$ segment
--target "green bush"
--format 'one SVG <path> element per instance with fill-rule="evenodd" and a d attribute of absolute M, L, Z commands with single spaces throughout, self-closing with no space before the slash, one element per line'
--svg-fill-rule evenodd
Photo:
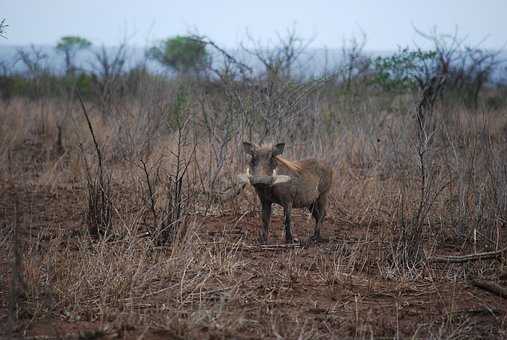
<path fill-rule="evenodd" d="M 412 90 L 425 83 L 427 79 L 435 74 L 437 68 L 438 62 L 436 58 L 438 54 L 434 51 L 423 51 L 419 49 L 413 51 L 407 48 L 405 48 L 390 56 L 386 57 L 378 57 L 373 60 L 375 75 L 373 79 L 373 83 L 379 85 L 383 90 L 391 92 L 405 92 L 408 90 Z"/>

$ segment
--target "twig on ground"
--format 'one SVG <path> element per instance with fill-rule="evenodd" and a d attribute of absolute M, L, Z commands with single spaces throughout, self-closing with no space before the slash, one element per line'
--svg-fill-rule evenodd
<path fill-rule="evenodd" d="M 500 257 L 503 253 L 507 252 L 507 247 L 500 250 L 496 251 L 473 254 L 458 256 L 459 255 L 453 256 L 454 255 L 448 256 L 433 256 L 428 258 L 428 262 L 439 262 L 458 263 L 474 261 L 495 258 Z"/>
<path fill-rule="evenodd" d="M 291 249 L 300 248 L 303 246 L 299 243 L 294 243 L 290 244 L 284 244 L 262 245 L 249 245 L 243 244 L 238 248 L 244 250 L 261 251 L 270 250 L 275 251 L 280 250 Z"/>

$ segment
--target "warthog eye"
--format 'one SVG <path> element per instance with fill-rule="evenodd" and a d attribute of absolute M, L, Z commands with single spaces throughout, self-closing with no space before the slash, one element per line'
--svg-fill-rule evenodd
<path fill-rule="evenodd" d="M 250 162 L 250 164 L 253 168 L 257 163 L 257 160 L 254 158 L 252 158 Z"/>

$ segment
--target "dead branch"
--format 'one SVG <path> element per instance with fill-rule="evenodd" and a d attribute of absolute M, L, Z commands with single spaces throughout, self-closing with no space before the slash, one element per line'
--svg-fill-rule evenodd
<path fill-rule="evenodd" d="M 82 110 L 87 122 L 90 133 L 92 137 L 97 155 L 98 163 L 98 172 L 93 179 L 86 161 L 86 157 L 84 157 L 86 168 L 88 195 L 88 210 L 87 214 L 89 231 L 90 235 L 94 238 L 103 237 L 111 226 L 112 220 L 112 205 L 111 196 L 112 190 L 110 173 L 105 173 L 103 163 L 103 157 L 92 126 L 91 121 L 80 93 L 76 88 L 76 94 L 81 105 Z"/>
<path fill-rule="evenodd" d="M 97 141 L 95 135 L 92 125 L 81 95 L 79 91 L 80 90 L 76 90 L 76 94 L 81 106 L 83 113 L 85 117 L 93 140 L 97 155 L 98 159 L 98 161 L 99 171 L 102 172 L 102 155 Z"/>
<path fill-rule="evenodd" d="M 158 219 L 155 206 L 156 206 L 155 199 L 155 194 L 152 187 L 147 167 L 145 162 L 141 159 L 140 161 L 142 165 L 142 168 L 145 174 L 149 196 L 150 202 L 150 208 L 154 218 L 154 221 L 157 221 Z"/>
<path fill-rule="evenodd" d="M 261 245 L 252 245 L 242 244 L 239 248 L 240 250 L 259 251 L 277 251 L 291 249 L 301 248 L 303 246 L 299 243 L 293 243 L 291 244 L 283 244 Z"/>
<path fill-rule="evenodd" d="M 479 253 L 475 254 L 471 254 L 459 256 L 433 256 L 428 258 L 429 263 L 430 262 L 436 263 L 440 262 L 455 263 L 460 263 L 480 260 L 489 259 L 500 257 L 503 253 L 507 252 L 507 247 L 497 251 Z"/>
<path fill-rule="evenodd" d="M 488 291 L 496 295 L 500 296 L 504 298 L 507 298 L 507 287 L 502 286 L 494 282 L 485 280 L 476 279 L 472 279 L 471 282 L 473 285 L 477 287 Z"/>
<path fill-rule="evenodd" d="M 6 24 L 6 19 L 4 18 L 0 20 L 0 37 L 7 39 L 5 35 L 6 29 L 10 26 Z"/>
<path fill-rule="evenodd" d="M 240 72 L 244 75 L 246 73 L 252 74 L 253 73 L 253 69 L 249 66 L 243 63 L 235 58 L 230 54 L 222 48 L 219 46 L 212 40 L 206 37 L 193 37 L 189 38 L 189 39 L 203 43 L 204 43 L 211 46 L 224 56 L 227 61 L 230 62 L 238 67 Z"/>

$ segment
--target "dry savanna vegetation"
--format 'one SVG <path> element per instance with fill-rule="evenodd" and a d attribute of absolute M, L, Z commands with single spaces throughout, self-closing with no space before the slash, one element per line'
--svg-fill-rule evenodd
<path fill-rule="evenodd" d="M 206 37 L 179 37 L 180 48 L 192 50 L 197 59 L 170 59 L 164 46 L 153 46 L 143 63 L 128 69 L 129 47 L 123 43 L 112 55 L 105 49 L 93 49 L 94 68 L 83 71 L 70 58 L 90 45 L 82 40 L 63 40 L 57 49 L 67 58 L 64 74 L 52 71 L 37 48 L 18 50 L 17 64 L 26 67 L 23 72 L 4 67 L 0 82 L 2 101 L 0 107 L 0 336 L 39 339 L 231 339 L 429 338 L 434 339 L 507 338 L 506 224 L 507 220 L 507 108 L 506 87 L 491 77 L 502 72 L 497 53 L 470 47 L 459 36 L 419 33 L 434 46 L 428 51 L 402 49 L 390 56 L 375 58 L 365 53 L 363 39 L 348 40 L 338 63 L 313 76 L 302 72 L 311 60 L 307 42 L 290 30 L 276 45 L 265 46 L 249 37 L 240 54 L 228 53 Z M 314 225 L 308 210 L 293 209 L 295 243 L 285 244 L 282 209 L 275 207 L 267 245 L 258 243 L 261 222 L 259 201 L 252 186 L 238 187 L 236 174 L 244 172 L 249 160 L 241 146 L 242 141 L 270 143 L 285 142 L 284 158 L 291 160 L 314 158 L 325 161 L 335 171 L 320 243 L 307 243 Z M 156 72 L 148 67 L 149 62 L 158 62 L 172 70 Z"/>

